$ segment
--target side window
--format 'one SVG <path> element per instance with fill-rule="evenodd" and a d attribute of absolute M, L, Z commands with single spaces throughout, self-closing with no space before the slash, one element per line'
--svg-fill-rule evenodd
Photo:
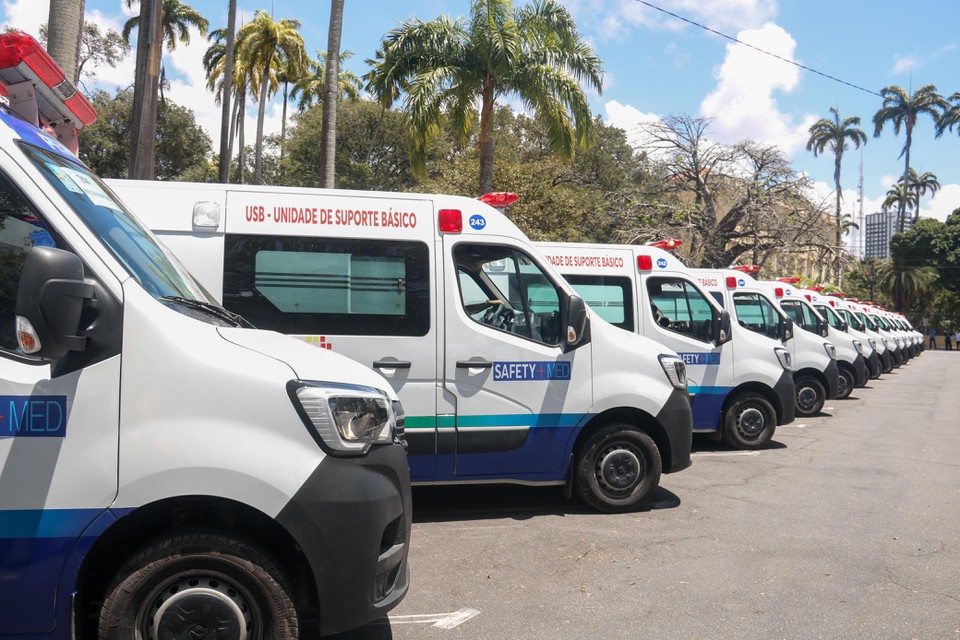
<path fill-rule="evenodd" d="M 564 277 L 590 307 L 604 320 L 614 325 L 632 332 L 636 330 L 633 315 L 632 284 L 629 278 L 622 277 L 575 275 L 569 275 Z"/>
<path fill-rule="evenodd" d="M 650 299 L 654 319 L 657 324 L 671 331 L 687 335 L 698 340 L 709 342 L 711 339 L 714 310 L 706 298 L 688 281 L 678 278 L 658 278 L 652 277 L 647 280 L 646 288 Z"/>
<path fill-rule="evenodd" d="M 508 246 L 459 244 L 454 249 L 454 259 L 460 285 L 461 299 L 464 310 L 475 322 L 551 346 L 560 344 L 560 291 L 527 254 Z"/>
<path fill-rule="evenodd" d="M 792 300 L 781 302 L 781 308 L 792 321 L 797 325 L 808 331 L 816 333 L 819 327 L 819 322 L 810 308 L 800 301 Z"/>
<path fill-rule="evenodd" d="M 723 294 L 721 292 L 711 291 L 710 294 L 718 304 L 721 308 L 725 308 L 725 303 Z"/>
<path fill-rule="evenodd" d="M 20 355 L 15 328 L 15 306 L 22 268 L 28 252 L 35 246 L 57 246 L 55 240 L 39 219 L 29 203 L 5 176 L 0 175 L 0 350 Z"/>
<path fill-rule="evenodd" d="M 427 245 L 418 242 L 273 236 L 227 235 L 225 243 L 223 303 L 227 309 L 240 313 L 257 327 L 289 334 L 311 334 L 424 336 L 430 329 L 430 308 L 429 258 Z"/>
<path fill-rule="evenodd" d="M 750 330 L 774 339 L 778 339 L 780 318 L 773 306 L 766 298 L 756 293 L 735 293 L 733 299 L 738 322 L 742 326 Z"/>
<path fill-rule="evenodd" d="M 816 305 L 815 308 L 819 313 L 827 319 L 830 326 L 841 331 L 843 329 L 840 318 L 828 307 L 819 305 Z"/>

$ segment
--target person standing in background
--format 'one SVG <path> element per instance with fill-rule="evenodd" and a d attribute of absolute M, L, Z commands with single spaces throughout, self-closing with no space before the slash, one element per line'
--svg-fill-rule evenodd
<path fill-rule="evenodd" d="M 936 329 L 932 327 L 929 333 L 929 348 L 935 350 L 936 348 L 936 338 L 937 334 Z"/>

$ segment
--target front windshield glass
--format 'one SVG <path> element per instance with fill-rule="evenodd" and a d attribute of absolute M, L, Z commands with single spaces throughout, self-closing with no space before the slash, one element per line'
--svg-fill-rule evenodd
<path fill-rule="evenodd" d="M 862 312 L 857 312 L 856 316 L 862 320 L 870 330 L 875 331 L 875 332 L 879 330 L 879 327 L 875 321 L 871 317 L 866 314 Z"/>
<path fill-rule="evenodd" d="M 114 257 L 144 289 L 156 298 L 178 297 L 216 304 L 206 291 L 194 280 L 182 265 L 161 246 L 151 232 L 141 225 L 98 178 L 82 165 L 50 152 L 23 143 L 22 148 L 25 154 L 36 166 L 52 186 L 71 207 L 78 216 L 98 237 Z"/>
<path fill-rule="evenodd" d="M 885 330 L 892 330 L 891 326 L 888 323 L 885 319 L 879 316 L 873 315 L 869 317 L 871 317 L 879 326 Z"/>
<path fill-rule="evenodd" d="M 844 321 L 829 307 L 825 305 L 814 305 L 817 312 L 827 320 L 831 327 L 843 331 L 845 328 L 843 323 Z"/>
<path fill-rule="evenodd" d="M 739 324 L 747 329 L 774 339 L 779 339 L 779 330 L 781 317 L 772 303 L 763 296 L 755 293 L 744 293 L 738 292 L 733 295 L 734 307 Z"/>
<path fill-rule="evenodd" d="M 862 332 L 866 330 L 866 327 L 864 323 L 859 317 L 848 310 L 842 309 L 838 311 L 853 329 Z"/>

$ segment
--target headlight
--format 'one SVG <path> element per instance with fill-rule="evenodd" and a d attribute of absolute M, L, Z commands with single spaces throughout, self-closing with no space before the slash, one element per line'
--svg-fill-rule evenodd
<path fill-rule="evenodd" d="M 786 348 L 780 347 L 775 347 L 774 351 L 781 365 L 784 369 L 789 371 L 792 370 L 792 361 L 791 356 L 789 352 Z"/>
<path fill-rule="evenodd" d="M 397 417 L 391 402 L 383 392 L 371 387 L 295 380 L 288 383 L 288 392 L 298 412 L 314 438 L 323 449 L 335 455 L 364 455 L 374 443 L 391 443 L 397 430 Z"/>
<path fill-rule="evenodd" d="M 684 361 L 679 357 L 674 355 L 662 354 L 659 358 L 660 363 L 670 383 L 677 389 L 687 389 L 687 380 Z"/>
<path fill-rule="evenodd" d="M 890 342 L 885 338 L 881 338 L 882 341 L 885 348 L 886 349 L 891 349 Z"/>
<path fill-rule="evenodd" d="M 831 360 L 836 360 L 836 350 L 834 346 L 830 343 L 824 343 L 824 347 L 827 354 Z"/>
<path fill-rule="evenodd" d="M 876 341 L 872 338 L 868 338 L 868 342 L 872 350 L 876 350 L 877 349 L 877 345 Z"/>
<path fill-rule="evenodd" d="M 853 340 L 853 345 L 857 351 L 861 356 L 864 352 L 864 348 L 862 343 L 858 340 Z"/>

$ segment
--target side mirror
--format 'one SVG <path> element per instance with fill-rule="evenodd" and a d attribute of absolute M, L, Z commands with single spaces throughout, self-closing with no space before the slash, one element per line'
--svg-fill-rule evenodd
<path fill-rule="evenodd" d="M 712 336 L 713 341 L 716 346 L 729 342 L 732 338 L 730 313 L 725 310 L 721 310 L 720 314 L 713 317 Z"/>
<path fill-rule="evenodd" d="M 589 342 L 589 318 L 586 305 L 582 298 L 576 295 L 570 295 L 561 311 L 561 325 L 564 331 L 562 342 L 563 353 L 566 353 Z"/>
<path fill-rule="evenodd" d="M 794 328 L 794 324 L 792 319 L 785 316 L 781 316 L 779 327 L 778 337 L 782 342 L 793 338 Z"/>
<path fill-rule="evenodd" d="M 27 255 L 22 271 L 16 300 L 17 334 L 21 349 L 27 354 L 50 360 L 58 360 L 71 351 L 81 351 L 86 348 L 87 338 L 79 335 L 81 315 L 85 302 L 94 300 L 95 294 L 94 284 L 84 281 L 84 273 L 82 261 L 72 253 L 51 247 L 35 246 Z"/>
<path fill-rule="evenodd" d="M 840 324 L 839 329 L 842 331 L 847 332 L 849 326 L 847 322 L 845 320 L 841 319 L 839 320 Z"/>
<path fill-rule="evenodd" d="M 825 338 L 829 336 L 829 324 L 826 318 L 820 318 L 818 321 L 818 326 L 820 335 Z"/>

